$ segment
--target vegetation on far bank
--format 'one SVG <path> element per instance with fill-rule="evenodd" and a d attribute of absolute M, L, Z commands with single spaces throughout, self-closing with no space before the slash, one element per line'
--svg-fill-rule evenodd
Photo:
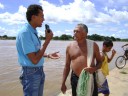
<path fill-rule="evenodd" d="M 128 41 L 128 38 L 124 39 L 116 38 L 112 36 L 108 37 L 110 36 L 103 36 L 96 34 L 91 34 L 93 35 L 88 35 L 87 38 L 95 41 L 102 41 L 106 39 L 111 39 L 113 41 Z M 63 34 L 60 36 L 55 36 L 54 35 L 53 40 L 73 40 L 73 37 L 70 35 Z M 15 40 L 16 38 L 17 37 L 12 37 L 5 35 L 4 36 L 0 36 L 0 40 Z M 42 36 L 38 37 L 42 40 L 43 40 L 46 38 Z"/>

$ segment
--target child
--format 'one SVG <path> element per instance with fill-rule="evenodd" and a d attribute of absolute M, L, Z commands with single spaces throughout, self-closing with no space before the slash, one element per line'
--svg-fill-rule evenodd
<path fill-rule="evenodd" d="M 111 51 L 111 50 L 113 46 L 113 42 L 110 40 L 106 40 L 103 42 L 102 53 L 101 51 L 102 55 L 101 53 L 102 56 L 101 57 L 103 62 L 102 63 L 101 69 L 103 73 L 105 76 L 109 75 L 109 72 L 108 63 L 110 63 L 110 62 L 113 58 L 116 52 L 113 48 L 112 53 L 112 54 L 110 58 L 108 57 L 107 52 Z M 98 93 L 103 93 L 104 95 L 105 96 L 109 96 L 110 93 L 108 84 L 107 79 L 106 79 L 102 86 L 99 88 L 98 89 Z"/>

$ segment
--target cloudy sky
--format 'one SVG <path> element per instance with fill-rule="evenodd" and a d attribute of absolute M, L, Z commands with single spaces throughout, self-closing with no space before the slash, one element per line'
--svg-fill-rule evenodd
<path fill-rule="evenodd" d="M 42 27 L 37 29 L 39 33 L 39 35 L 43 35 L 44 37 L 44 25 L 45 23 L 49 24 L 54 33 L 54 36 L 59 36 L 63 34 L 72 35 L 73 35 L 73 30 L 77 23 L 84 23 L 88 26 L 89 30 L 89 35 L 93 34 L 97 34 L 107 36 L 113 36 L 117 38 L 128 38 L 128 0 L 0 0 L 0 36 L 6 35 L 11 36 L 16 36 L 16 35 L 18 31 L 23 25 L 23 24 L 27 22 L 25 16 L 26 11 L 27 7 L 31 4 L 40 4 L 43 8 L 44 9 L 45 21 Z"/>

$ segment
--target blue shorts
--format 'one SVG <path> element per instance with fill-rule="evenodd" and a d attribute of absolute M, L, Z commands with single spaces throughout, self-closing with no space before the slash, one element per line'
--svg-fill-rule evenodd
<path fill-rule="evenodd" d="M 43 90 L 44 86 L 45 76 L 43 69 L 43 67 L 22 67 L 22 73 L 19 79 L 20 79 L 21 83 L 23 87 L 24 96 L 43 96 Z"/>
<path fill-rule="evenodd" d="M 107 79 L 106 79 L 102 86 L 99 88 L 98 89 L 98 93 L 109 94 L 110 94 L 109 88 L 108 84 Z"/>

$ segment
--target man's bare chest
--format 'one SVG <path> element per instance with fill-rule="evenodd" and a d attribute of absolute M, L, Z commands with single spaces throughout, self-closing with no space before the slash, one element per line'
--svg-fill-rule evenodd
<path fill-rule="evenodd" d="M 71 58 L 71 59 L 75 59 L 79 57 L 86 57 L 87 55 L 87 49 L 84 47 L 80 47 L 76 46 L 71 48 L 70 47 L 69 54 Z"/>

